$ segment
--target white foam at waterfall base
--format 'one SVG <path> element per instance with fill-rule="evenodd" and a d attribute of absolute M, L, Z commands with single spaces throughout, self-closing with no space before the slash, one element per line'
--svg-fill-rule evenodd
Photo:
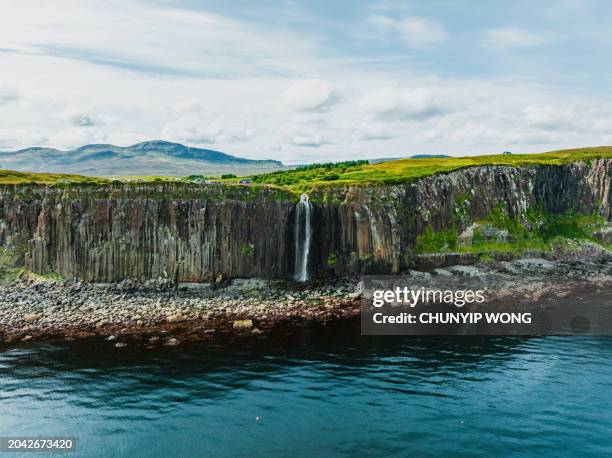
<path fill-rule="evenodd" d="M 295 214 L 294 238 L 295 250 L 295 270 L 294 276 L 297 281 L 308 281 L 308 262 L 311 240 L 312 226 L 311 222 L 312 218 L 312 205 L 309 200 L 308 195 L 302 194 L 299 201 L 296 205 Z"/>

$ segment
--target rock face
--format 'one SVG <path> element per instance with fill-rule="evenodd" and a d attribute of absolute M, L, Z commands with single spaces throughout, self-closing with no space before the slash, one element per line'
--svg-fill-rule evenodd
<path fill-rule="evenodd" d="M 65 277 L 91 282 L 114 282 L 129 278 L 141 280 L 160 278 L 183 282 L 199 282 L 241 277 L 288 278 L 294 276 L 294 229 L 296 197 L 281 191 L 246 187 L 202 186 L 179 183 L 155 183 L 137 185 L 117 184 L 101 186 L 73 185 L 65 188 L 30 185 L 4 186 L 0 188 L 0 244 L 13 255 L 13 263 L 42 274 L 56 272 Z M 454 223 L 461 231 L 503 202 L 511 216 L 519 215 L 535 204 L 550 213 L 597 213 L 612 221 L 612 160 L 602 159 L 559 166 L 531 166 L 527 167 L 489 166 L 473 167 L 425 178 L 413 183 L 374 187 L 353 186 L 312 193 L 312 237 L 308 266 L 310 276 L 317 277 L 362 272 L 390 273 L 405 270 L 417 236 L 430 225 L 435 230 L 449 229 Z"/>
<path fill-rule="evenodd" d="M 23 262 L 28 269 L 40 273 L 56 272 L 67 278 L 74 278 L 90 282 L 113 282 L 128 278 L 140 279 L 166 278 L 183 282 L 195 282 L 232 277 L 283 277 L 290 270 L 291 244 L 288 224 L 294 203 L 273 192 L 252 190 L 248 188 L 229 189 L 222 186 L 203 186 L 171 184 L 156 184 L 147 186 L 72 187 L 65 190 L 32 186 L 2 189 L 0 215 L 0 239 L 4 247 L 23 252 Z"/>
<path fill-rule="evenodd" d="M 422 179 L 413 184 L 378 187 L 352 187 L 324 195 L 325 203 L 317 207 L 316 215 L 312 265 L 316 269 L 315 276 L 331 270 L 336 274 L 356 272 L 395 273 L 406 269 L 417 237 L 430 225 L 434 231 L 449 229 L 454 225 L 460 233 L 476 220 L 484 217 L 498 205 L 503 204 L 511 217 L 519 216 L 531 207 L 538 205 L 543 211 L 554 214 L 573 213 L 590 215 L 596 212 L 608 221 L 612 220 L 612 159 L 602 159 L 597 161 L 574 163 L 562 166 L 532 166 L 528 167 L 486 166 L 466 168 L 446 174 L 439 174 Z"/>

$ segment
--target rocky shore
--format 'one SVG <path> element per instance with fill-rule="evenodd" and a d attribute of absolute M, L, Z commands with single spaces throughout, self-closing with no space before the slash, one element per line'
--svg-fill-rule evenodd
<path fill-rule="evenodd" d="M 62 282 L 34 279 L 26 279 L 0 289 L 0 339 L 4 343 L 56 337 L 70 338 L 96 336 L 103 336 L 120 347 L 128 340 L 144 340 L 153 344 L 175 345 L 186 340 L 206 339 L 225 333 L 253 335 L 263 334 L 280 322 L 321 321 L 346 318 L 358 314 L 360 303 L 355 282 L 342 279 L 333 283 L 294 284 L 289 282 L 256 279 L 234 280 L 227 285 L 216 287 L 210 284 L 183 284 L 175 285 L 163 280 L 140 283 L 128 280 L 115 284 L 89 284 L 77 282 Z"/>
<path fill-rule="evenodd" d="M 174 285 L 166 281 L 150 281 L 143 283 L 125 281 L 115 284 L 90 284 L 68 281 L 53 281 L 27 277 L 10 285 L 0 287 L 0 343 L 10 343 L 53 338 L 71 339 L 92 336 L 104 336 L 111 345 L 119 348 L 134 344 L 149 346 L 166 345 L 171 346 L 192 340 L 210 339 L 227 334 L 246 336 L 264 335 L 278 325 L 314 321 L 323 322 L 359 316 L 361 301 L 361 283 L 358 277 L 323 282 L 301 283 L 260 279 L 234 280 L 221 285 L 183 283 Z M 414 286 L 446 288 L 486 287 L 489 301 L 512 298 L 529 304 L 552 298 L 567 298 L 586 288 L 595 291 L 610 291 L 612 287 L 612 253 L 603 249 L 587 253 L 564 255 L 555 260 L 528 258 L 511 261 L 492 261 L 469 266 L 461 265 L 435 269 L 429 272 L 411 271 L 407 273 Z"/>

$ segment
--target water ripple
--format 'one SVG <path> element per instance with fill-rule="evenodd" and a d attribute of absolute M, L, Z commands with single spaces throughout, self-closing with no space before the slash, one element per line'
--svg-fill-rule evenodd
<path fill-rule="evenodd" d="M 120 351 L 99 340 L 71 343 L 37 344 L 0 351 L 0 435 L 73 435 L 78 437 L 80 456 L 130 455 L 291 456 L 333 455 L 372 456 L 504 455 L 511 449 L 517 454 L 609 455 L 612 450 L 611 398 L 612 378 L 612 338 L 469 338 L 372 338 L 359 336 L 358 323 L 347 323 L 308 330 L 308 338 L 292 333 L 251 343 L 235 342 L 189 345 L 152 351 L 131 346 Z"/>

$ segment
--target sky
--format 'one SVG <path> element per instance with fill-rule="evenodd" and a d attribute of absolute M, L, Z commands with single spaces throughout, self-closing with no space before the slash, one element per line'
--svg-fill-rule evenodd
<path fill-rule="evenodd" d="M 222 151 L 244 157 L 296 163 L 406 156 L 419 153 L 466 155 L 503 152 L 538 152 L 563 148 L 612 144 L 612 7 L 607 0 L 494 1 L 490 0 L 259 1 L 131 0 L 0 0 L 0 151 L 39 146 L 69 149 L 92 143 L 109 143 L 124 146 L 157 138 Z"/>

